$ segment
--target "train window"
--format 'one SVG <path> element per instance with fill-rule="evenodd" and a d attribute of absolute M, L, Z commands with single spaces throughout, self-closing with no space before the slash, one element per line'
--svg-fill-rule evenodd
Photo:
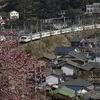
<path fill-rule="evenodd" d="M 26 37 L 21 37 L 21 39 L 26 39 Z"/>

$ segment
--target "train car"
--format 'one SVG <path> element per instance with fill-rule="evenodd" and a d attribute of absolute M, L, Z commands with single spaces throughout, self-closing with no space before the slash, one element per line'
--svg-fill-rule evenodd
<path fill-rule="evenodd" d="M 85 29 L 92 29 L 96 27 L 96 28 L 100 28 L 100 24 L 96 24 L 96 26 L 94 25 L 87 25 L 83 27 L 83 26 L 78 27 L 74 27 L 57 30 L 51 31 L 50 30 L 46 32 L 40 32 L 30 35 L 24 35 L 20 37 L 19 42 L 29 42 L 29 41 L 38 39 L 46 37 L 56 35 L 60 35 L 58 34 L 64 33 L 62 34 L 76 31 L 82 31 L 83 29 L 87 30 Z"/>
<path fill-rule="evenodd" d="M 96 28 L 100 28 L 100 24 L 96 24 Z"/>
<path fill-rule="evenodd" d="M 23 35 L 25 36 L 21 36 L 19 40 L 19 42 L 27 42 L 31 41 L 31 36 Z"/>
<path fill-rule="evenodd" d="M 83 30 L 83 26 L 79 27 L 77 27 L 76 31 L 82 31 Z"/>
<path fill-rule="evenodd" d="M 61 31 L 60 30 L 56 30 L 52 32 L 54 32 L 54 35 L 61 34 Z"/>
<path fill-rule="evenodd" d="M 19 42 L 27 42 L 32 41 L 38 39 L 40 39 L 40 33 L 34 33 L 36 34 L 28 35 L 24 35 L 20 37 Z"/>
<path fill-rule="evenodd" d="M 43 37 L 47 37 L 51 35 L 50 31 L 46 31 L 48 32 L 42 32 L 41 36 Z"/>
<path fill-rule="evenodd" d="M 83 27 L 86 29 L 93 29 L 94 27 L 94 25 L 88 25 Z"/>
<path fill-rule="evenodd" d="M 40 33 L 36 33 L 32 35 L 32 40 L 40 39 L 40 35 L 42 35 Z"/>

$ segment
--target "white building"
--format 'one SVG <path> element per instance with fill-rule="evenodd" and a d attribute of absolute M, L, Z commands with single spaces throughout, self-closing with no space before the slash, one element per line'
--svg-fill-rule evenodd
<path fill-rule="evenodd" d="M 93 3 L 93 5 L 86 5 L 86 12 L 84 13 L 89 14 L 96 13 L 100 13 L 100 3 Z"/>
<path fill-rule="evenodd" d="M 58 84 L 58 77 L 59 76 L 53 74 L 49 75 L 46 79 L 46 82 L 52 84 Z"/>
<path fill-rule="evenodd" d="M 65 65 L 60 68 L 64 71 L 62 72 L 65 73 L 67 75 L 73 75 L 74 73 L 75 68 L 71 65 Z"/>
<path fill-rule="evenodd" d="M 19 12 L 15 11 L 11 11 L 10 13 L 9 11 L 9 18 L 12 19 L 19 19 Z"/>
<path fill-rule="evenodd" d="M 0 20 L 2 20 L 2 16 L 0 14 Z"/>

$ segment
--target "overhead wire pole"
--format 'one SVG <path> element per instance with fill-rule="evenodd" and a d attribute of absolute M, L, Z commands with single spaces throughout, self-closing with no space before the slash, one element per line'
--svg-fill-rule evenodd
<path fill-rule="evenodd" d="M 33 65 L 35 68 L 34 73 L 35 77 L 34 75 L 35 82 L 35 85 L 37 84 L 36 81 L 36 74 L 38 73 L 36 73 L 37 61 L 34 63 L 36 63 L 35 66 Z M 37 86 L 35 86 L 35 95 L 35 100 L 37 100 Z"/>
<path fill-rule="evenodd" d="M 41 27 L 40 25 L 41 29 L 40 36 L 40 40 L 42 40 L 42 30 L 43 32 L 42 27 L 42 20 L 40 20 Z"/>
<path fill-rule="evenodd" d="M 38 21 L 37 19 L 36 28 L 36 33 L 38 33 Z"/>
<path fill-rule="evenodd" d="M 64 25 L 63 25 L 65 29 L 65 16 L 63 16 L 64 18 Z"/>
<path fill-rule="evenodd" d="M 76 90 L 75 92 L 76 96 L 76 100 L 78 100 L 78 94 Z"/>
<path fill-rule="evenodd" d="M 97 53 L 97 38 L 95 33 L 95 49 L 94 47 L 95 51 L 94 49 L 95 53 L 95 61 L 96 63 Z M 92 26 L 93 24 L 92 30 L 92 34 L 94 34 L 94 30 L 96 29 L 94 18 L 94 16 L 92 16 Z"/>
<path fill-rule="evenodd" d="M 31 25 L 30 27 L 30 31 L 31 43 L 32 41 L 32 37 L 33 33 L 32 35 L 33 28 L 33 25 Z"/>
<path fill-rule="evenodd" d="M 92 34 L 94 34 L 94 17 L 92 15 L 92 26 L 93 24 L 92 30 Z"/>
<path fill-rule="evenodd" d="M 52 36 L 52 23 L 50 23 L 50 36 Z"/>
<path fill-rule="evenodd" d="M 25 21 L 25 16 L 26 18 L 25 13 L 25 0 L 24 0 L 23 4 L 24 2 L 24 23 L 23 28 L 24 26 L 24 32 L 26 28 Z"/>
<path fill-rule="evenodd" d="M 41 55 L 41 48 L 42 36 L 42 20 L 40 20 L 40 34 L 39 47 L 39 52 Z"/>

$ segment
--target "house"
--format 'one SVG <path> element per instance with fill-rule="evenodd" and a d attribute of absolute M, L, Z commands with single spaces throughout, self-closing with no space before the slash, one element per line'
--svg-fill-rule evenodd
<path fill-rule="evenodd" d="M 78 64 L 78 62 L 75 62 L 67 58 L 62 58 L 64 57 L 58 59 L 58 63 L 54 66 L 51 68 L 56 69 L 62 69 L 64 74 L 67 76 L 73 76 L 75 74 L 76 70 L 77 70 L 81 69 L 81 65 Z"/>
<path fill-rule="evenodd" d="M 86 10 L 85 14 L 92 14 L 94 11 L 93 5 L 86 5 Z"/>
<path fill-rule="evenodd" d="M 67 10 L 59 10 L 61 11 L 57 13 L 63 18 L 67 12 Z"/>
<path fill-rule="evenodd" d="M 100 62 L 100 48 L 98 46 L 95 48 L 90 49 L 90 50 L 92 53 L 93 51 L 92 56 L 93 54 L 94 53 L 94 59 L 90 59 L 89 62 Z"/>
<path fill-rule="evenodd" d="M 64 96 L 68 96 L 72 98 L 75 97 L 75 91 L 71 89 L 64 86 L 64 87 L 59 88 L 50 92 L 52 94 L 60 95 Z"/>
<path fill-rule="evenodd" d="M 63 81 L 61 76 L 63 73 L 64 72 L 60 69 L 56 69 L 52 70 L 51 74 L 50 72 L 46 79 L 46 83 L 47 81 L 48 85 L 52 85 L 53 87 L 58 88 L 57 84 L 58 84 Z"/>
<path fill-rule="evenodd" d="M 72 51 L 67 54 L 69 55 L 73 58 L 69 58 L 72 60 L 81 64 L 83 63 L 83 64 L 87 62 L 88 62 L 88 61 L 87 57 L 82 54 L 82 53 L 74 51 Z"/>
<path fill-rule="evenodd" d="M 60 61 L 57 65 L 56 63 L 56 68 L 60 68 L 64 71 L 62 72 L 65 73 L 67 75 L 74 75 L 75 71 L 76 73 L 78 69 L 78 72 L 88 71 L 92 71 L 96 69 L 96 70 L 99 69 L 100 69 L 100 65 L 99 62 L 88 62 L 81 64 L 77 61 L 76 63 L 76 59 L 74 62 L 74 60 L 69 58 L 70 59 L 66 58 L 61 59 L 59 57 L 58 62 L 59 60 L 60 59 Z M 83 52 L 83 54 L 84 54 L 84 53 Z M 62 60 L 62 61 L 61 62 L 61 60 Z"/>
<path fill-rule="evenodd" d="M 18 12 L 14 10 L 14 11 L 9 12 L 9 18 L 12 19 L 19 19 L 19 12 Z"/>
<path fill-rule="evenodd" d="M 88 61 L 87 57 L 87 53 L 83 52 L 78 52 L 72 51 L 67 54 L 69 55 L 62 56 L 56 60 L 59 62 L 53 67 L 54 69 L 54 67 L 59 68 L 63 70 L 63 74 L 64 73 L 67 75 L 74 75 L 74 74 L 78 69 L 78 71 L 81 70 L 79 71 L 84 70 L 88 70 L 94 68 L 94 66 L 90 65 L 93 67 L 88 68 L 90 67 L 87 68 L 87 66 L 90 66 L 86 64 L 88 63 Z M 87 65 L 86 67 L 83 66 Z"/>
<path fill-rule="evenodd" d="M 80 43 L 84 40 L 83 37 L 75 37 L 77 36 L 74 37 L 70 40 L 72 48 L 73 47 L 79 47 Z"/>
<path fill-rule="evenodd" d="M 1 15 L 0 18 L 1 21 L 3 19 Z"/>
<path fill-rule="evenodd" d="M 100 47 L 100 39 L 94 38 L 90 38 L 88 39 L 83 39 L 85 40 L 81 41 L 80 46 L 81 46 L 88 49 L 94 48 L 97 47 L 95 46 Z"/>
<path fill-rule="evenodd" d="M 54 53 L 51 53 L 47 54 L 37 60 L 44 62 L 48 68 L 51 68 L 55 66 L 55 64 L 57 61 L 56 62 L 57 58 L 55 54 L 54 56 Z"/>
<path fill-rule="evenodd" d="M 61 68 L 63 71 L 64 74 L 65 72 L 66 76 L 69 75 L 74 75 L 76 69 L 81 67 L 80 66 L 78 63 L 77 63 L 70 60 L 68 60 L 67 59 L 66 64 L 62 65 Z"/>
<path fill-rule="evenodd" d="M 45 55 L 42 57 L 38 59 L 40 60 L 44 60 L 42 61 L 48 62 L 55 61 L 57 57 L 56 56 L 54 53 L 50 53 Z"/>
<path fill-rule="evenodd" d="M 100 100 L 100 93 L 96 92 L 98 93 L 96 95 L 92 95 L 91 98 L 93 100 Z"/>
<path fill-rule="evenodd" d="M 94 86 L 94 90 L 96 91 L 100 91 L 100 80 L 96 80 L 92 83 Z"/>
<path fill-rule="evenodd" d="M 94 14 L 92 13 L 100 14 L 100 3 L 94 3 L 91 5 L 86 5 L 86 10 L 85 14 Z"/>
<path fill-rule="evenodd" d="M 4 26 L 5 22 L 2 16 L 0 16 L 0 29 L 4 29 Z"/>
<path fill-rule="evenodd" d="M 55 18 L 49 18 L 47 19 L 42 19 L 42 22 L 45 23 L 52 23 L 54 19 Z"/>
<path fill-rule="evenodd" d="M 63 82 L 58 86 L 61 87 L 65 86 L 74 90 L 77 91 L 78 94 L 80 95 L 84 94 L 88 91 L 94 89 L 94 88 L 93 84 L 88 82 L 89 81 L 87 81 L 83 79 L 80 78 L 76 79 L 72 79 L 68 81 Z"/>
<path fill-rule="evenodd" d="M 59 46 L 61 47 L 56 47 L 54 50 L 54 54 L 57 55 L 66 55 L 71 51 L 75 51 L 75 47 L 67 46 L 69 47 Z"/>
<path fill-rule="evenodd" d="M 85 64 L 82 66 L 83 71 L 84 70 L 87 71 L 91 71 L 91 70 L 100 68 L 100 66 L 99 62 L 89 62 Z"/>
<path fill-rule="evenodd" d="M 85 100 L 100 100 L 100 91 L 92 90 L 88 92 L 83 96 Z"/>

